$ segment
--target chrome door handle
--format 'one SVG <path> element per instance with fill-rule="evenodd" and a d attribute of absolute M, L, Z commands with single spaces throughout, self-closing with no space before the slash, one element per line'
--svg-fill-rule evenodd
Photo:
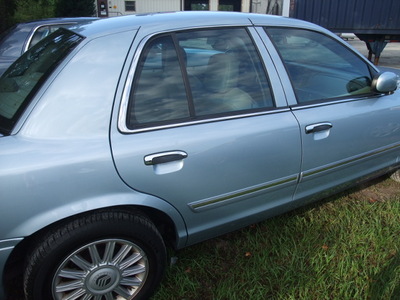
<path fill-rule="evenodd" d="M 330 123 L 328 122 L 324 122 L 322 123 L 312 124 L 305 127 L 305 133 L 308 134 L 328 130 L 334 126 Z"/>
<path fill-rule="evenodd" d="M 187 153 L 183 151 L 166 151 L 168 152 L 163 152 L 147 155 L 144 157 L 144 161 L 145 165 L 153 165 L 171 162 L 174 161 L 182 160 L 188 157 Z"/>

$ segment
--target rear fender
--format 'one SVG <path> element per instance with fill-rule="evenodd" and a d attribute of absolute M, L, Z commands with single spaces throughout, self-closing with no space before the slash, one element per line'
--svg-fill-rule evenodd
<path fill-rule="evenodd" d="M 176 234 L 176 248 L 181 248 L 185 246 L 187 238 L 187 233 L 186 226 L 182 217 L 175 208 L 168 203 L 156 197 L 136 192 L 133 198 L 132 193 L 123 193 L 114 195 L 107 195 L 73 202 L 44 211 L 40 214 L 34 215 L 26 219 L 11 231 L 7 236 L 10 237 L 18 237 L 29 236 L 42 229 L 64 219 L 83 213 L 89 213 L 94 210 L 100 209 L 111 208 L 119 206 L 132 207 L 143 207 L 157 210 L 167 215 L 175 226 Z"/>

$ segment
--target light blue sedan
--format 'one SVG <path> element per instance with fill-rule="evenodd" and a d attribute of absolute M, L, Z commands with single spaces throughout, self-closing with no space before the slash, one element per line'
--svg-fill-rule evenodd
<path fill-rule="evenodd" d="M 112 18 L 56 31 L 31 48 L 8 69 L 0 79 L 0 300 L 9 297 L 20 277 L 26 299 L 147 299 L 160 283 L 167 261 L 166 247 L 179 249 L 254 223 L 324 197 L 364 180 L 390 172 L 399 178 L 400 154 L 400 95 L 397 90 L 398 76 L 391 72 L 382 73 L 337 36 L 318 26 L 298 20 L 254 14 L 199 12 L 182 12 Z"/>

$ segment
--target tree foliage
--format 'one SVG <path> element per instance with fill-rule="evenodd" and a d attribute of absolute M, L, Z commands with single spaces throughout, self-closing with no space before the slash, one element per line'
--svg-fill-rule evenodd
<path fill-rule="evenodd" d="M 55 16 L 54 11 L 56 0 L 16 0 L 17 4 L 17 9 L 14 18 L 17 23 L 40 19 L 51 18 Z"/>
<path fill-rule="evenodd" d="M 96 15 L 96 8 L 94 0 L 82 0 L 78 1 L 64 0 L 58 0 L 55 7 L 55 13 L 56 17 L 90 17 Z"/>
<path fill-rule="evenodd" d="M 4 31 L 13 24 L 13 17 L 17 7 L 16 2 L 15 0 L 0 0 L 0 33 Z"/>
<path fill-rule="evenodd" d="M 96 14 L 96 6 L 94 0 L 81 0 L 77 1 L 73 0 L 0 0 L 0 33 L 17 23 L 25 22 L 35 20 L 56 17 L 70 17 L 93 16 Z"/>
<path fill-rule="evenodd" d="M 17 23 L 25 22 L 33 20 L 49 18 L 54 17 L 54 10 L 55 4 L 57 0 L 0 0 L 0 33 L 4 31 L 8 28 Z"/>

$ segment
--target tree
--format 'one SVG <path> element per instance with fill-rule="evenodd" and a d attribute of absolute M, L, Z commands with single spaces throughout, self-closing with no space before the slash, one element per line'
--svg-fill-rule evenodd
<path fill-rule="evenodd" d="M 15 0 L 17 4 L 17 8 L 14 17 L 14 21 L 18 23 L 41 19 L 50 18 L 54 17 L 54 13 L 56 0 Z"/>
<path fill-rule="evenodd" d="M 58 17 L 88 17 L 95 16 L 96 10 L 95 1 L 91 0 L 81 0 L 77 1 L 65 0 L 58 0 L 56 4 L 55 11 L 55 15 Z"/>
<path fill-rule="evenodd" d="M 4 31 L 8 28 L 13 24 L 13 16 L 16 10 L 16 1 L 14 0 L 0 0 L 0 33 Z"/>

